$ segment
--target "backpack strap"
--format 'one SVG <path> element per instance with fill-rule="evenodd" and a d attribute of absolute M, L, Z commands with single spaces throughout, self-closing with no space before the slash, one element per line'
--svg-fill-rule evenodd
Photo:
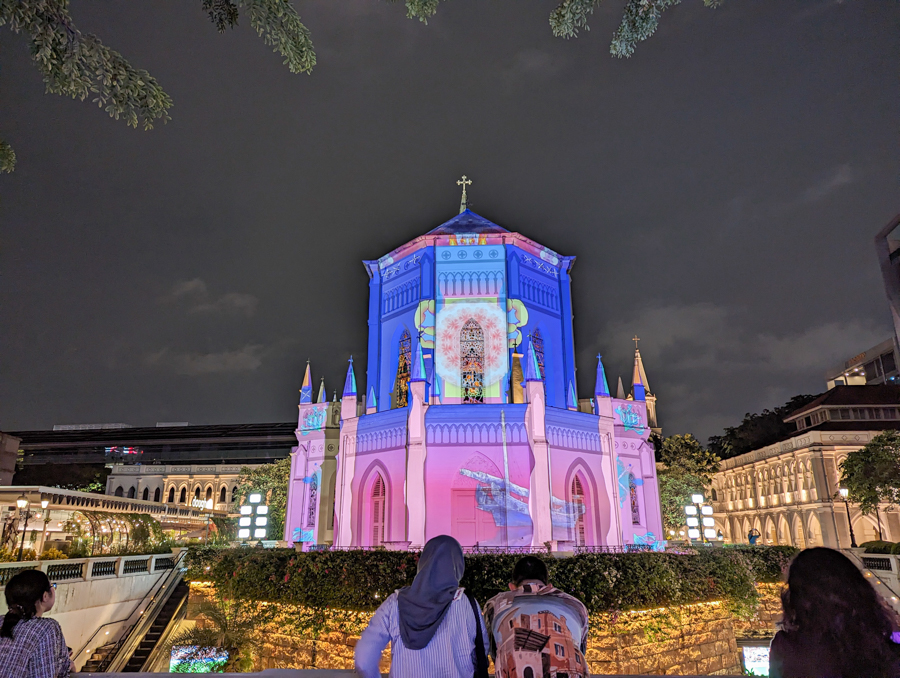
<path fill-rule="evenodd" d="M 466 589 L 464 592 L 469 601 L 472 610 L 475 617 L 476 627 L 475 652 L 476 664 L 474 678 L 488 678 L 488 663 L 486 654 L 484 648 L 484 642 L 480 611 L 477 602 L 472 594 Z"/>

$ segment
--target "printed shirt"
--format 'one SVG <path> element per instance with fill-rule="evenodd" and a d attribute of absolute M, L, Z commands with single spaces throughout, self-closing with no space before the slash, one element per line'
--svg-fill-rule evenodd
<path fill-rule="evenodd" d="M 539 678 L 566 674 L 571 678 L 584 678 L 590 674 L 584 657 L 588 634 L 588 616 L 585 606 L 577 599 L 551 586 L 538 583 L 524 583 L 516 590 L 499 594 L 486 603 L 484 614 L 485 622 L 490 631 L 490 652 L 495 661 L 495 678 Z"/>
<path fill-rule="evenodd" d="M 397 593 L 392 593 L 378 609 L 356 645 L 355 652 L 355 668 L 360 678 L 378 678 L 381 655 L 387 644 L 391 642 L 391 657 L 390 678 L 472 678 L 475 667 L 476 618 L 463 588 L 459 588 L 447 612 L 441 621 L 434 636 L 425 648 L 418 650 L 410 650 L 405 647 L 400 634 Z M 488 635 L 480 614 L 476 623 L 481 624 L 483 637 L 486 645 Z"/>
<path fill-rule="evenodd" d="M 70 674 L 70 662 L 69 653 L 59 624 L 56 620 L 47 618 L 34 618 L 18 622 L 12 630 L 13 638 L 0 637 L 0 678 L 67 678 Z"/>

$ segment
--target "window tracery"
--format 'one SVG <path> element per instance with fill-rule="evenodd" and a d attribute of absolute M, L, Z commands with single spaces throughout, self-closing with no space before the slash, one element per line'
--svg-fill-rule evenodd
<path fill-rule="evenodd" d="M 469 319 L 465 324 L 460 332 L 461 387 L 463 403 L 484 403 L 484 333 L 480 325 L 473 319 Z"/>
<path fill-rule="evenodd" d="M 398 366 L 394 392 L 395 408 L 404 407 L 408 406 L 408 398 L 411 363 L 411 337 L 408 330 L 404 330 L 399 342 L 398 351 Z"/>
<path fill-rule="evenodd" d="M 629 490 L 632 518 L 632 523 L 636 525 L 640 523 L 640 514 L 639 503 L 636 479 L 632 472 L 629 476 Z"/>

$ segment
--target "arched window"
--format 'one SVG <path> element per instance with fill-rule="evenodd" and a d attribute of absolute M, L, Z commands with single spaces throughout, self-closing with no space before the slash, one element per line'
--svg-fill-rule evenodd
<path fill-rule="evenodd" d="M 168 498 L 168 502 L 170 503 L 174 503 L 175 499 L 175 488 L 171 487 L 169 491 Z"/>
<path fill-rule="evenodd" d="M 480 325 L 473 319 L 469 319 L 463 327 L 460 333 L 460 346 L 462 403 L 484 403 L 484 333 Z"/>
<path fill-rule="evenodd" d="M 231 491 L 231 502 L 233 503 L 236 501 L 238 488 L 237 486 L 234 486 Z"/>
<path fill-rule="evenodd" d="M 637 487 L 636 479 L 633 473 L 629 473 L 629 491 L 631 507 L 632 521 L 634 525 L 640 524 L 640 512 Z"/>
<path fill-rule="evenodd" d="M 136 497 L 136 488 L 133 486 L 129 489 L 128 494 L 128 498 L 133 499 Z"/>
<path fill-rule="evenodd" d="M 219 503 L 225 503 L 226 501 L 226 487 L 222 485 L 221 491 L 220 489 Z"/>
<path fill-rule="evenodd" d="M 161 492 L 162 492 L 161 488 L 157 487 L 154 492 L 154 497 L 153 501 L 156 502 L 160 502 L 161 496 Z"/>
<path fill-rule="evenodd" d="M 534 672 L 531 666 L 526 666 L 523 672 L 523 678 L 534 678 Z"/>
<path fill-rule="evenodd" d="M 309 486 L 309 492 L 307 512 L 307 527 L 311 528 L 315 526 L 316 505 L 318 489 L 318 479 L 317 474 L 313 474 Z"/>
<path fill-rule="evenodd" d="M 541 333 L 539 329 L 535 329 L 531 336 L 531 340 L 534 348 L 535 355 L 539 368 L 541 380 L 545 382 L 545 364 L 544 341 Z"/>
<path fill-rule="evenodd" d="M 183 503 L 182 504 L 186 503 L 186 489 L 184 486 L 181 490 L 180 494 L 179 503 Z"/>
<path fill-rule="evenodd" d="M 212 499 L 212 496 L 213 492 L 212 487 L 207 487 L 205 495 L 205 499 L 208 501 Z"/>
<path fill-rule="evenodd" d="M 394 408 L 405 407 L 408 405 L 408 398 L 411 363 L 411 338 L 408 330 L 404 330 L 399 341 L 398 356 L 398 365 L 394 390 Z"/>
<path fill-rule="evenodd" d="M 149 499 L 149 488 L 144 488 L 142 495 L 142 499 L 146 501 L 147 500 Z"/>
<path fill-rule="evenodd" d="M 373 486 L 371 499 L 372 503 L 373 529 L 372 546 L 383 545 L 385 537 L 385 522 L 386 492 L 385 483 L 379 473 Z"/>
<path fill-rule="evenodd" d="M 124 496 L 124 492 L 123 488 L 120 485 L 115 491 L 115 493 L 114 493 L 116 497 L 122 497 Z"/>
<path fill-rule="evenodd" d="M 200 497 L 200 488 L 198 487 L 196 487 L 194 493 L 194 499 L 199 499 Z"/>
<path fill-rule="evenodd" d="M 583 485 L 578 475 L 573 478 L 571 489 L 572 499 L 572 509 L 575 513 L 574 536 L 575 546 L 586 546 L 585 531 L 585 516 L 586 510 Z"/>

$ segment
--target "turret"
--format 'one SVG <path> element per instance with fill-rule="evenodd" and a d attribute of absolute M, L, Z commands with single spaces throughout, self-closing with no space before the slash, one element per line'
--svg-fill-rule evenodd
<path fill-rule="evenodd" d="M 645 376 L 639 349 L 635 348 L 635 360 L 633 373 L 632 394 L 632 398 L 636 401 L 646 401 Z"/>
<path fill-rule="evenodd" d="M 376 395 L 375 391 L 374 386 L 370 386 L 368 396 L 365 403 L 366 407 L 366 414 L 373 414 L 377 412 L 377 404 Z"/>
<path fill-rule="evenodd" d="M 300 404 L 312 404 L 311 373 L 309 360 L 307 360 L 306 368 L 300 392 Z"/>
<path fill-rule="evenodd" d="M 349 360 L 349 364 L 346 377 L 341 404 L 341 419 L 345 420 L 358 417 L 358 401 L 357 386 L 355 374 L 353 367 L 353 359 L 351 355 Z"/>
<path fill-rule="evenodd" d="M 321 404 L 326 402 L 327 396 L 324 383 L 324 377 L 321 377 L 320 382 L 320 387 L 318 393 L 317 399 L 317 403 Z"/>

